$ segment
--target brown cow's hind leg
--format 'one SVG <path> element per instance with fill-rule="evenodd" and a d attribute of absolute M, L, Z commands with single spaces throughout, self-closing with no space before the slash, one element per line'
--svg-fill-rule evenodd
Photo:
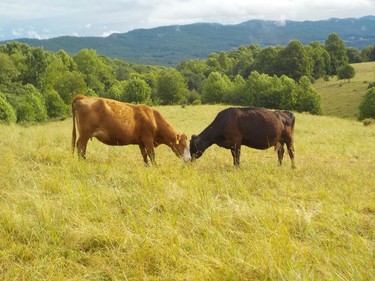
<path fill-rule="evenodd" d="M 77 141 L 77 150 L 78 156 L 82 158 L 82 159 L 86 159 L 86 148 L 87 146 L 88 138 L 83 138 L 79 137 Z"/>

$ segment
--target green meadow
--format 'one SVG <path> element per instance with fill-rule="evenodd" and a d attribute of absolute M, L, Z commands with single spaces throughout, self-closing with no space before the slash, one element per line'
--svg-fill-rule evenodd
<path fill-rule="evenodd" d="M 216 146 L 210 147 L 196 163 L 183 164 L 167 146 L 161 146 L 156 149 L 157 166 L 145 167 L 138 146 L 109 147 L 93 139 L 88 145 L 86 161 L 80 160 L 70 152 L 72 119 L 27 127 L 0 124 L 0 280 L 375 280 L 375 126 L 365 126 L 357 121 L 332 117 L 296 114 L 295 139 L 297 169 L 292 169 L 290 160 L 286 155 L 283 166 L 278 167 L 276 152 L 272 149 L 261 151 L 243 147 L 240 168 L 233 167 L 230 151 Z M 225 106 L 220 105 L 210 106 L 181 106 L 156 107 L 176 130 L 190 135 L 200 133 Z"/>
<path fill-rule="evenodd" d="M 354 78 L 349 80 L 339 80 L 335 77 L 330 77 L 329 81 L 326 81 L 322 78 L 316 81 L 313 85 L 317 92 L 321 95 L 322 109 L 324 115 L 348 118 L 358 117 L 359 113 L 358 107 L 367 90 L 369 82 L 375 82 L 375 62 L 362 63 L 352 64 L 353 67 L 356 73 Z"/>

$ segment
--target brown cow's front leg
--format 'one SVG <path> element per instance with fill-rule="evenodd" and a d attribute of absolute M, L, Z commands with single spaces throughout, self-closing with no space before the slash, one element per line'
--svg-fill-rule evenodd
<path fill-rule="evenodd" d="M 142 153 L 143 157 L 146 164 L 147 164 L 147 155 L 150 158 L 152 166 L 153 165 L 155 164 L 155 154 L 154 149 L 153 142 L 151 139 L 150 141 L 146 140 L 147 141 L 144 141 L 142 145 L 144 153 L 143 151 Z M 142 147 L 141 150 L 142 152 Z"/>
<path fill-rule="evenodd" d="M 241 150 L 240 145 L 234 144 L 231 148 L 231 153 L 233 157 L 233 162 L 234 166 L 238 167 L 240 164 L 240 156 Z"/>
<path fill-rule="evenodd" d="M 148 160 L 147 156 L 148 157 L 146 149 L 144 145 L 143 144 L 139 144 L 139 146 L 144 162 L 146 166 L 150 166 L 148 164 Z"/>

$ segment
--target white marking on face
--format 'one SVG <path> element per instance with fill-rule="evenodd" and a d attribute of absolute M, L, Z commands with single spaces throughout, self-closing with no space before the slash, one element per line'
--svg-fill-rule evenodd
<path fill-rule="evenodd" d="M 191 160 L 191 156 L 189 148 L 185 148 L 184 151 L 184 152 L 182 157 L 185 162 L 187 162 Z"/>

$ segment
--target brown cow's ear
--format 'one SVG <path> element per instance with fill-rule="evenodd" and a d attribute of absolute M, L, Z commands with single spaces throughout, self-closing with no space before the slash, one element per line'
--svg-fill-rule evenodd
<path fill-rule="evenodd" d="M 177 134 L 176 137 L 176 144 L 178 145 L 180 141 L 180 134 Z"/>

